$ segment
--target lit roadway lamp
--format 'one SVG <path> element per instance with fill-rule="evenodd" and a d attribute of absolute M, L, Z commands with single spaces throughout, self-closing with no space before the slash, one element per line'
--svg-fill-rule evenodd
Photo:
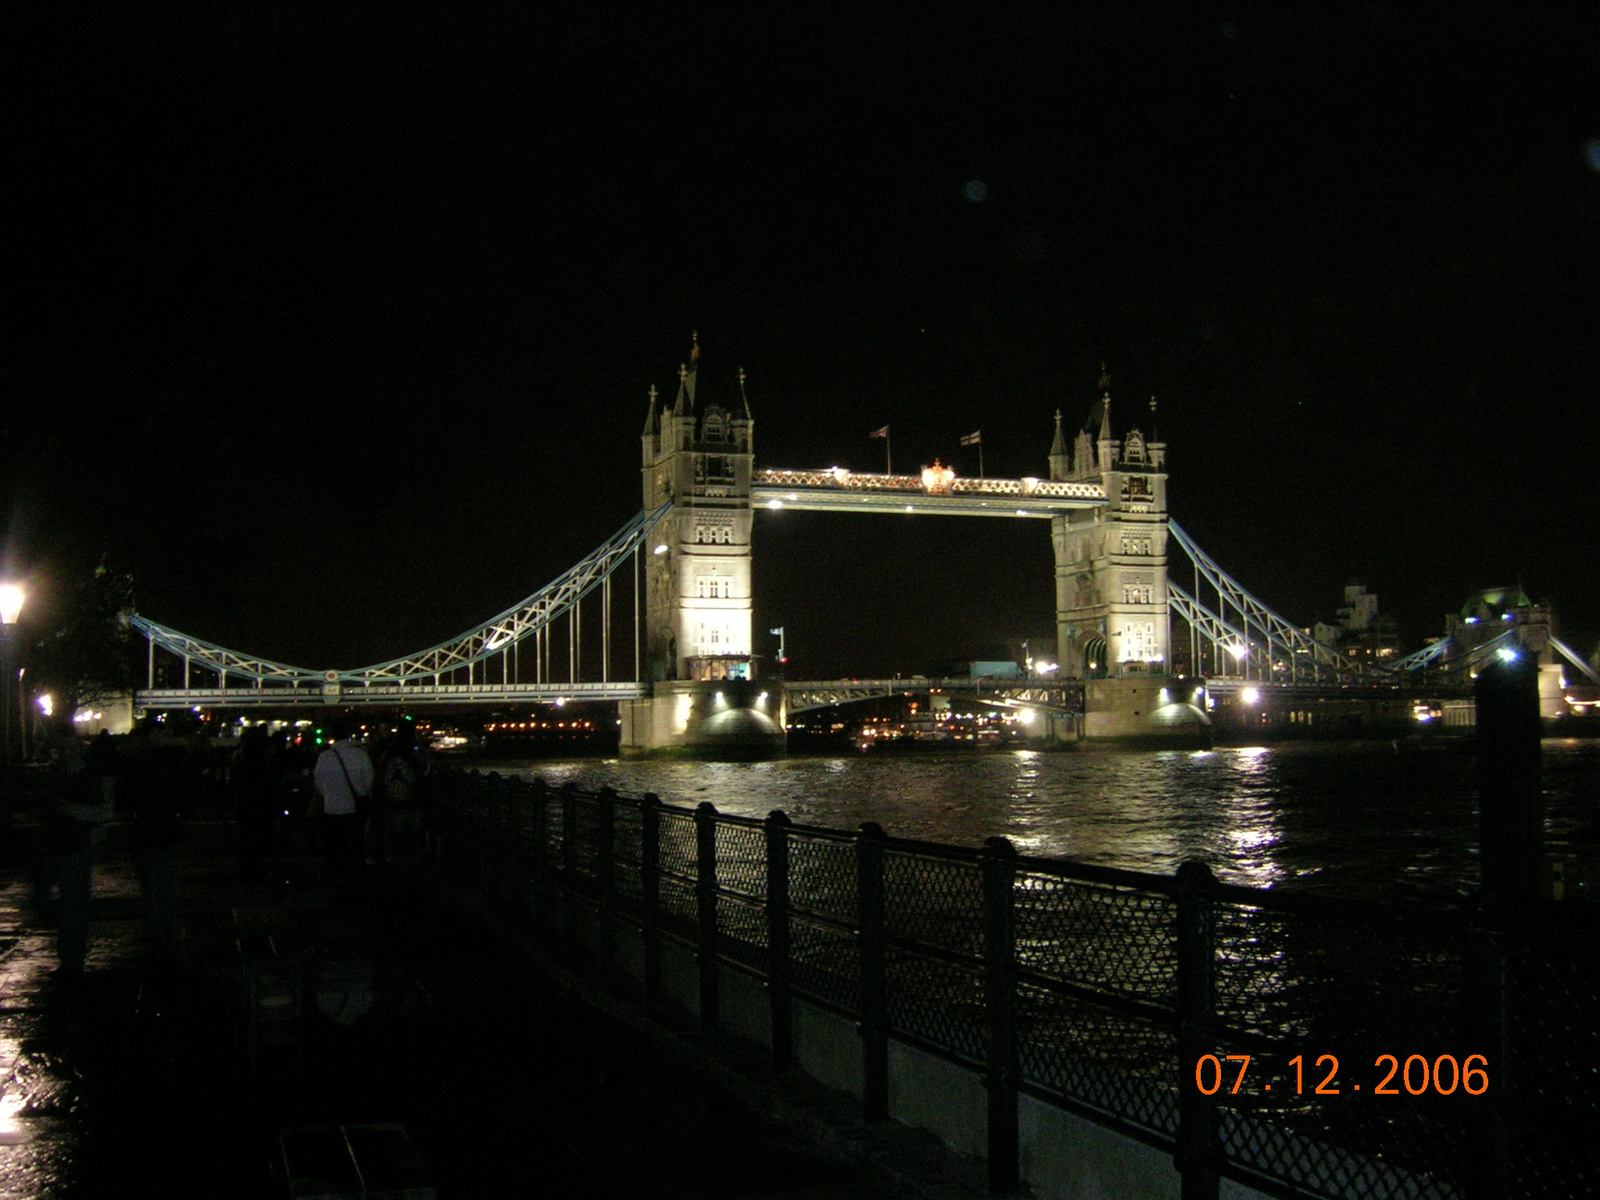
<path fill-rule="evenodd" d="M 1235 642 L 1227 645 L 1226 649 L 1235 659 L 1239 675 L 1242 679 L 1245 675 L 1245 669 L 1244 664 L 1249 652 L 1247 645 Z"/>
<path fill-rule="evenodd" d="M 9 775 L 12 753 L 12 728 L 14 707 L 12 689 L 17 674 L 15 664 L 14 629 L 25 601 L 25 591 L 19 584 L 0 584 L 0 657 L 3 661 L 4 686 L 0 691 L 0 709 L 3 713 L 4 733 L 4 772 Z"/>

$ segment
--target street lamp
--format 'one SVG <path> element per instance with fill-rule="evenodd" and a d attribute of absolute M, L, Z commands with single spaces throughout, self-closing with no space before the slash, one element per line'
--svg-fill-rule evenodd
<path fill-rule="evenodd" d="M 4 770 L 8 776 L 12 757 L 13 685 L 16 675 L 13 628 L 18 620 L 25 601 L 25 591 L 19 584 L 0 584 L 0 661 L 4 675 L 4 685 L 0 692 L 0 702 L 3 706 L 4 734 Z"/>

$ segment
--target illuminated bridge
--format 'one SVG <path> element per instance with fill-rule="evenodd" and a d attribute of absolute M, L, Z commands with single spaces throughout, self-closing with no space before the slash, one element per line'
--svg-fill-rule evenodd
<path fill-rule="evenodd" d="M 731 405 L 697 403 L 698 352 L 681 371 L 675 403 L 661 405 L 652 387 L 642 443 L 640 513 L 577 564 L 523 600 L 450 640 L 401 658 L 355 668 L 305 667 L 267 660 L 175 630 L 141 614 L 130 619 L 148 645 L 145 685 L 134 697 L 137 708 L 335 705 L 380 706 L 604 700 L 620 704 L 626 745 L 667 746 L 713 716 L 707 696 L 733 696 L 754 726 L 782 728 L 785 712 L 934 687 L 993 703 L 1069 713 L 1122 704 L 1142 719 L 1140 696 L 1174 673 L 1174 649 L 1190 682 L 1205 679 L 1213 696 L 1263 689 L 1324 696 L 1383 688 L 1466 694 L 1473 673 L 1494 654 L 1533 652 L 1565 682 L 1564 665 L 1594 677 L 1582 659 L 1551 634 L 1512 613 L 1499 629 L 1462 629 L 1415 654 L 1387 662 L 1356 658 L 1282 617 L 1230 575 L 1167 515 L 1165 445 L 1135 428 L 1113 437 L 1109 390 L 1101 396 L 1099 429 L 1065 437 L 1058 411 L 1046 474 L 1037 477 L 964 479 L 938 463 L 915 474 L 754 468 L 753 424 L 741 371 Z M 901 513 L 1040 521 L 1048 526 L 1055 552 L 1056 659 L 1027 679 L 760 682 L 753 644 L 751 589 L 752 529 L 757 512 L 780 510 Z"/>

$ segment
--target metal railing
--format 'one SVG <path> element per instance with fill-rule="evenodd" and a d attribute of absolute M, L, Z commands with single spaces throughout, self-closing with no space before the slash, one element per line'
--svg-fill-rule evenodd
<path fill-rule="evenodd" d="M 762 820 L 667 804 L 474 773 L 440 777 L 434 816 L 445 866 L 466 873 L 510 916 L 570 927 L 578 906 L 593 918 L 601 979 L 616 979 L 618 935 L 626 925 L 637 933 L 646 1003 L 662 999 L 662 948 L 670 942 L 695 954 L 701 1022 L 718 1025 L 721 971 L 738 970 L 763 983 L 770 1003 L 770 1046 L 777 1065 L 794 1060 L 796 1000 L 848 1017 L 860 1029 L 863 1106 L 869 1120 L 889 1114 L 889 1041 L 909 1044 L 981 1075 L 987 1089 L 988 1169 L 996 1192 L 1019 1183 L 1019 1098 L 1030 1095 L 1171 1153 L 1187 1198 L 1216 1197 L 1221 1176 L 1281 1197 L 1484 1198 L 1600 1195 L 1600 1172 L 1588 1142 L 1598 1117 L 1600 962 L 1594 940 L 1494 927 L 1465 910 L 1386 908 L 1221 884 L 1198 862 L 1166 877 L 1018 855 L 1005 839 L 990 839 L 981 851 L 891 837 L 871 823 L 853 832 L 793 824 L 779 811 Z"/>

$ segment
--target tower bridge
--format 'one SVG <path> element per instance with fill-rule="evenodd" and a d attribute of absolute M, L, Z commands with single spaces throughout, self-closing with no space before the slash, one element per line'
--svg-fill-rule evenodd
<path fill-rule="evenodd" d="M 1457 636 L 1387 665 L 1353 659 L 1275 613 L 1223 570 L 1168 516 L 1165 443 L 1135 427 L 1115 436 L 1108 379 L 1101 379 L 1098 428 L 1065 435 L 1058 410 L 1044 476 L 967 479 L 938 463 L 911 475 L 754 467 L 754 421 L 740 370 L 733 404 L 700 403 L 696 344 L 669 406 L 652 387 L 642 436 L 640 514 L 580 562 L 525 600 L 457 637 L 413 655 L 355 669 L 306 669 L 237 652 L 135 615 L 131 623 L 148 641 L 146 684 L 134 697 L 139 709 L 200 706 L 405 705 L 606 700 L 618 703 L 624 747 L 782 747 L 787 711 L 930 686 L 926 680 L 783 682 L 760 679 L 753 642 L 751 574 L 754 516 L 764 510 L 926 514 L 1048 522 L 1053 550 L 1058 671 L 1044 680 L 933 681 L 945 690 L 1078 716 L 1071 729 L 1092 739 L 1152 739 L 1169 743 L 1205 738 L 1207 720 L 1195 684 L 1204 676 L 1217 694 L 1268 687 L 1306 695 L 1424 686 L 1437 693 L 1464 692 L 1477 665 L 1519 640 L 1514 622 L 1492 636 Z M 1530 648 L 1551 662 L 1562 651 L 1587 673 L 1587 666 L 1551 635 Z M 1187 588 L 1168 571 L 1172 549 L 1188 559 Z M 1173 646 L 1184 652 L 1185 680 L 1174 678 Z"/>

